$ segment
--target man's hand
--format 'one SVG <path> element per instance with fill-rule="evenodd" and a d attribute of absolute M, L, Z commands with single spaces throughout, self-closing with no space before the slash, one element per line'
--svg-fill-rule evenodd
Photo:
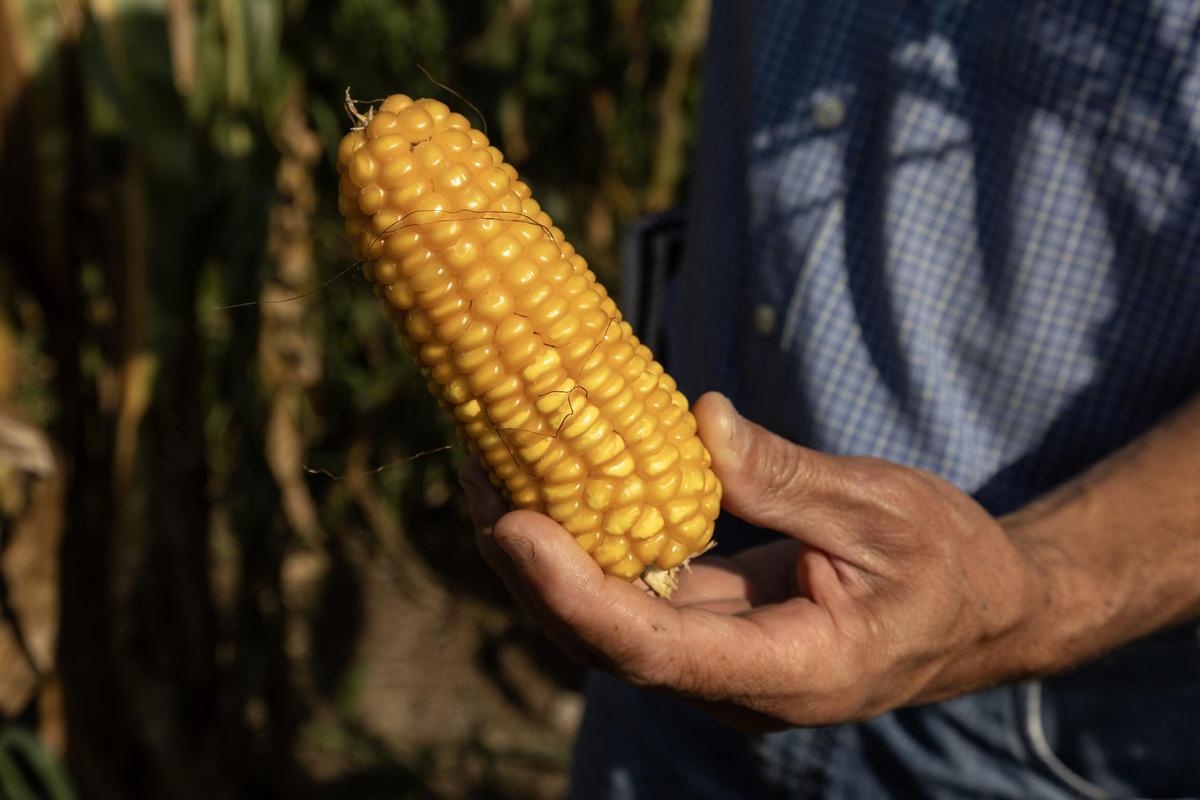
<path fill-rule="evenodd" d="M 699 431 L 725 489 L 723 503 L 728 512 L 785 535 L 779 541 L 726 558 L 704 557 L 693 563 L 670 603 L 649 595 L 643 587 L 605 575 L 564 529 L 547 517 L 527 511 L 508 512 L 476 463 L 467 466 L 461 476 L 470 498 L 480 549 L 520 604 L 561 647 L 579 659 L 638 684 L 661 688 L 691 699 L 732 724 L 755 730 L 863 719 L 896 707 L 949 697 L 1038 670 L 1044 612 L 1055 585 L 1033 557 L 972 499 L 936 476 L 876 459 L 828 456 L 797 446 L 738 416 L 726 398 L 709 393 L 695 405 Z"/>

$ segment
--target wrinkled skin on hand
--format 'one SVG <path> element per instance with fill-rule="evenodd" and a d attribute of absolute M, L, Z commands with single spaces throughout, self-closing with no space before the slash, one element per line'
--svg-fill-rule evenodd
<path fill-rule="evenodd" d="M 679 590 L 669 602 L 651 595 L 643 586 L 607 576 L 558 524 L 528 510 L 509 512 L 476 463 L 467 463 L 460 476 L 469 496 L 480 551 L 522 607 L 559 646 L 585 664 L 606 669 L 631 682 L 679 694 L 738 728 L 755 731 L 865 719 L 893 708 L 946 698 L 1028 674 L 1036 624 L 1049 590 L 1043 570 L 1001 524 L 963 492 L 931 474 L 874 458 L 830 456 L 797 446 L 738 416 L 725 397 L 708 393 L 695 406 L 699 430 L 725 488 L 723 504 L 727 512 L 782 534 L 780 540 L 725 558 L 703 556 L 682 573 Z"/>

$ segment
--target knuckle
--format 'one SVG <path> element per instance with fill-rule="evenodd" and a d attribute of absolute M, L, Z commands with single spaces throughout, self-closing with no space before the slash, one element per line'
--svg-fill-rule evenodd
<path fill-rule="evenodd" d="M 921 505 L 921 499 L 928 493 L 928 487 L 918 472 L 881 459 L 865 457 L 844 458 L 839 473 L 839 491 L 863 511 L 877 518 L 899 522 L 909 520 Z"/>
<path fill-rule="evenodd" d="M 725 693 L 717 692 L 715 683 L 711 680 L 712 673 L 703 660 L 690 657 L 678 657 L 675 661 L 672 671 L 672 685 L 675 690 L 687 696 L 711 699 L 722 699 Z"/>
<path fill-rule="evenodd" d="M 625 656 L 623 674 L 630 682 L 643 686 L 668 689 L 682 695 L 692 697 L 708 697 L 708 673 L 700 659 L 693 658 L 687 648 L 677 643 L 657 642 L 644 642 Z"/>
<path fill-rule="evenodd" d="M 672 677 L 674 671 L 671 667 L 669 656 L 654 649 L 641 648 L 626 655 L 622 660 L 620 672 L 625 679 L 638 686 L 655 687 L 661 687 L 673 685 Z"/>
<path fill-rule="evenodd" d="M 843 459 L 841 475 L 844 484 L 856 492 L 868 496 L 888 495 L 903 496 L 910 486 L 906 469 L 879 458 L 859 456 Z"/>
<path fill-rule="evenodd" d="M 765 437 L 758 437 L 752 452 L 752 458 L 756 466 L 764 499 L 776 501 L 785 501 L 794 496 L 800 486 L 810 482 L 811 474 L 810 464 L 799 448 L 780 441 L 769 440 Z"/>

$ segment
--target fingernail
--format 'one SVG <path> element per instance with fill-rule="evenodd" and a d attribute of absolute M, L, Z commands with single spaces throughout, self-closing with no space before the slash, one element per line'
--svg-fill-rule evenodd
<path fill-rule="evenodd" d="M 728 397 L 722 395 L 727 406 L 727 414 L 730 422 L 729 427 L 729 437 L 728 444 L 733 453 L 739 455 L 745 451 L 749 442 L 749 432 L 744 425 L 744 421 Z"/>
<path fill-rule="evenodd" d="M 500 544 L 513 562 L 519 565 L 529 565 L 535 560 L 535 552 L 533 544 L 529 539 L 521 536 L 507 536 L 500 540 Z"/>

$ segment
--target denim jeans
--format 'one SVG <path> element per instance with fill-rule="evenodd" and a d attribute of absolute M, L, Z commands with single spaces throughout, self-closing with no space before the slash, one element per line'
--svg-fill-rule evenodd
<path fill-rule="evenodd" d="M 1043 681 L 1008 686 L 928 706 L 900 710 L 860 724 L 789 730 L 764 736 L 744 736 L 724 727 L 709 716 L 667 695 L 631 687 L 608 675 L 594 674 L 589 681 L 587 711 L 576 746 L 571 796 L 577 800 L 651 798 L 820 798 L 831 800 L 866 798 L 994 798 L 1008 800 L 1065 800 L 1069 798 L 1200 798 L 1200 629 L 1194 625 L 1155 636 L 1066 674 Z"/>

